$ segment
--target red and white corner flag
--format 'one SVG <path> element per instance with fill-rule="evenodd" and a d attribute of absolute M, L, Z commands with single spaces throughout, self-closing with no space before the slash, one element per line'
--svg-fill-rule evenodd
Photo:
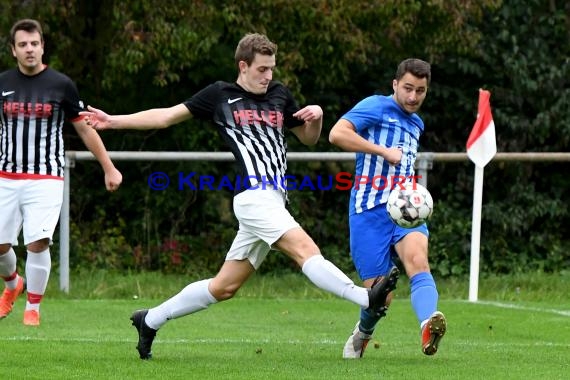
<path fill-rule="evenodd" d="M 483 167 L 490 162 L 497 152 L 494 121 L 491 113 L 490 102 L 490 91 L 480 89 L 479 94 L 478 113 L 476 121 L 467 141 L 467 155 L 476 166 Z"/>
<path fill-rule="evenodd" d="M 473 211 L 471 245 L 470 271 L 469 292 L 469 301 L 477 301 L 478 297 L 478 289 L 480 250 L 481 218 L 482 208 L 483 178 L 484 166 L 490 162 L 497 152 L 495 133 L 495 127 L 492 116 L 489 99 L 490 99 L 490 92 L 485 90 L 480 89 L 479 95 L 478 114 L 473 128 L 467 142 L 467 155 L 475 164 L 474 192 L 473 193 Z"/>

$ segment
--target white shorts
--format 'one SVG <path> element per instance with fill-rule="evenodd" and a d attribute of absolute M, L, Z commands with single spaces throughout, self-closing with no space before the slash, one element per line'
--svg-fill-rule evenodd
<path fill-rule="evenodd" d="M 248 259 L 253 267 L 257 270 L 266 257 L 272 245 L 288 231 L 299 226 L 286 208 L 285 194 L 281 191 L 268 188 L 258 188 L 244 191 L 234 197 L 233 204 L 234 213 L 239 222 L 239 229 L 230 249 L 226 256 L 226 260 L 241 260 Z"/>
<path fill-rule="evenodd" d="M 23 227 L 24 245 L 47 238 L 51 240 L 59 219 L 63 198 L 64 181 L 56 179 L 13 180 L 0 177 L 0 244 L 7 244 L 18 245 L 18 237 Z"/>

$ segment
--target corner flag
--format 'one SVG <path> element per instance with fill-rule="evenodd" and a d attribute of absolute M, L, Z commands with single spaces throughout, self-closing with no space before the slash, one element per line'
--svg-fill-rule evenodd
<path fill-rule="evenodd" d="M 495 132 L 495 127 L 491 112 L 490 103 L 490 92 L 485 90 L 480 89 L 479 96 L 478 113 L 476 121 L 467 141 L 467 155 L 476 166 L 483 167 L 494 157 L 497 152 Z"/>
<path fill-rule="evenodd" d="M 478 300 L 478 289 L 480 249 L 481 218 L 482 206 L 483 178 L 484 166 L 490 162 L 497 152 L 494 121 L 492 117 L 489 99 L 490 99 L 490 92 L 485 90 L 480 89 L 479 94 L 478 115 L 467 142 L 467 155 L 475 164 L 475 171 L 473 201 L 472 234 L 471 239 L 470 274 L 469 289 L 469 301 L 474 302 Z"/>

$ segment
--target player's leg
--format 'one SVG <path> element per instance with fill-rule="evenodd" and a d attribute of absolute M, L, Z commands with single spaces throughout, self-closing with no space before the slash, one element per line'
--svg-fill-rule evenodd
<path fill-rule="evenodd" d="M 381 313 L 385 305 L 386 299 L 389 294 L 392 280 L 385 278 L 374 282 L 371 289 L 358 286 L 343 272 L 331 262 L 322 256 L 319 249 L 307 233 L 301 227 L 296 227 L 286 232 L 274 245 L 279 250 L 283 252 L 293 259 L 301 268 L 303 272 L 314 284 L 320 288 L 352 302 L 366 309 L 371 313 Z"/>
<path fill-rule="evenodd" d="M 437 311 L 438 299 L 438 295 L 437 288 L 429 267 L 428 256 L 428 235 L 427 228 L 423 225 L 414 230 L 398 229 L 400 233 L 403 237 L 395 244 L 395 249 L 399 256 L 406 270 L 407 274 L 410 279 L 411 300 L 412 306 L 420 324 L 422 336 L 422 350 L 427 355 L 432 355 L 436 353 L 440 341 L 446 330 L 446 322 L 445 318 L 441 312 Z"/>
<path fill-rule="evenodd" d="M 243 284 L 251 275 L 255 271 L 251 264 L 246 260 L 237 261 L 235 260 L 229 260 L 224 262 L 220 270 L 214 278 L 206 279 L 195 282 L 188 285 L 177 294 L 159 305 L 151 309 L 145 319 L 148 326 L 156 330 L 162 327 L 167 321 L 185 316 L 207 308 L 209 305 L 232 298 Z"/>
<path fill-rule="evenodd" d="M 377 207 L 358 214 L 354 214 L 349 217 L 351 255 L 356 269 L 365 287 L 371 287 L 376 279 L 381 278 L 387 282 L 389 293 L 386 297 L 384 307 L 378 312 L 372 312 L 365 308 L 361 308 L 359 320 L 344 346 L 343 357 L 347 359 L 356 359 L 361 358 L 378 322 L 386 313 L 391 301 L 391 291 L 395 288 L 399 272 L 392 262 L 390 256 L 390 238 L 394 229 L 394 225 L 388 218 L 384 208 Z"/>
<path fill-rule="evenodd" d="M 356 286 L 352 280 L 331 262 L 322 256 L 318 247 L 306 232 L 301 227 L 296 227 L 284 233 L 281 237 L 273 246 L 287 255 L 297 263 L 307 277 L 317 286 L 340 297 L 351 301 L 364 307 L 369 307 L 369 293 L 367 289 Z"/>
<path fill-rule="evenodd" d="M 170 320 L 179 318 L 207 308 L 212 304 L 231 298 L 254 271 L 252 265 L 246 260 L 238 261 L 230 260 L 225 262 L 219 272 L 214 278 L 201 280 L 188 285 L 177 294 L 159 305 L 148 310 L 138 310 L 130 317 L 138 331 L 139 337 L 137 348 L 141 359 L 148 359 L 152 357 L 151 347 L 157 331 Z"/>
<path fill-rule="evenodd" d="M 51 256 L 49 247 L 52 241 L 52 237 L 58 222 L 63 200 L 63 180 L 47 179 L 45 180 L 29 180 L 22 197 L 23 222 L 24 242 L 27 248 L 26 270 L 27 288 L 27 300 L 24 315 L 24 325 L 35 326 L 40 325 L 40 305 L 46 290 L 51 270 Z"/>
<path fill-rule="evenodd" d="M 24 281 L 22 277 L 18 275 L 16 267 L 17 267 L 17 258 L 15 253 L 10 244 L 0 244 L 0 276 L 4 281 L 5 287 L 0 298 L 0 319 L 3 319 L 11 313 L 14 304 L 18 296 L 23 293 L 24 287 Z"/>
<path fill-rule="evenodd" d="M 234 199 L 234 212 L 240 223 L 240 230 L 247 231 L 253 234 L 268 245 L 283 252 L 293 259 L 302 269 L 304 274 L 315 284 L 323 289 L 362 305 L 368 306 L 369 302 L 368 289 L 356 287 L 352 281 L 332 263 L 324 259 L 316 245 L 306 232 L 301 228 L 285 207 L 286 197 L 284 192 L 267 187 L 247 190 L 237 195 Z"/>
<path fill-rule="evenodd" d="M 154 308 L 135 311 L 130 318 L 137 329 L 139 338 L 137 348 L 141 359 L 150 359 L 152 355 L 151 347 L 157 331 L 169 320 L 174 319 L 206 309 L 210 305 L 233 297 L 239 289 L 263 262 L 270 249 L 268 245 L 253 234 L 245 230 L 241 226 L 226 256 L 226 260 L 214 278 L 198 281 L 188 285 L 177 294 Z"/>
<path fill-rule="evenodd" d="M 12 246 L 17 244 L 17 238 L 21 229 L 22 221 L 22 216 L 19 207 L 19 201 L 20 187 L 23 183 L 22 181 L 10 180 L 4 178 L 0 178 L 0 214 L 0 277 L 4 282 L 4 289 L 0 299 L 0 319 L 4 318 L 12 311 L 14 303 L 19 295 L 23 292 L 24 286 L 24 280 L 17 272 L 17 258 L 14 250 Z"/>
<path fill-rule="evenodd" d="M 51 257 L 49 247 L 49 239 L 45 238 L 32 242 L 27 245 L 27 256 L 25 268 L 27 280 L 27 300 L 24 315 L 23 324 L 30 326 L 38 326 L 40 323 L 40 305 L 46 290 L 51 270 Z"/>
<path fill-rule="evenodd" d="M 177 318 L 205 309 L 211 304 L 231 298 L 263 262 L 271 246 L 258 236 L 255 230 L 260 226 L 264 226 L 265 220 L 269 219 L 264 212 L 263 204 L 259 204 L 259 199 L 267 198 L 269 190 L 260 191 L 245 191 L 234 197 L 233 203 L 236 216 L 240 223 L 240 227 L 232 244 L 226 256 L 226 260 L 215 277 L 190 284 L 179 293 L 156 307 L 146 310 L 137 310 L 131 317 L 133 324 L 137 329 L 139 337 L 137 348 L 141 359 L 148 359 L 152 357 L 151 347 L 157 331 L 169 320 Z"/>
<path fill-rule="evenodd" d="M 372 290 L 356 286 L 340 269 L 322 256 L 318 247 L 307 233 L 298 224 L 286 208 L 285 194 L 281 191 L 266 187 L 261 189 L 243 191 L 234 198 L 234 212 L 240 223 L 240 231 L 248 232 L 267 244 L 268 247 L 273 247 L 283 252 L 295 261 L 310 280 L 320 288 L 365 307 L 377 308 L 377 304 L 383 306 L 385 299 L 383 292 L 385 285 L 379 281 Z"/>

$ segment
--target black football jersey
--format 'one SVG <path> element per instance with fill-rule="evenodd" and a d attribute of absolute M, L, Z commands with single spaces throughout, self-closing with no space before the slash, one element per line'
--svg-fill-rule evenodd
<path fill-rule="evenodd" d="M 254 94 L 245 90 L 236 83 L 219 81 L 206 87 L 184 102 L 186 106 L 196 118 L 212 120 L 217 127 L 218 131 L 236 158 L 238 169 L 238 176 L 248 180 L 250 187 L 263 182 L 279 184 L 285 180 L 287 167 L 286 156 L 287 147 L 284 128 L 292 128 L 304 124 L 304 121 L 291 116 L 300 109 L 290 91 L 281 83 L 272 81 L 265 94 Z M 236 186 L 235 193 L 239 193 L 245 189 L 240 186 Z"/>
<path fill-rule="evenodd" d="M 64 120 L 74 121 L 82 116 L 77 115 L 84 108 L 75 85 L 69 77 L 48 67 L 37 75 L 29 76 L 25 75 L 16 68 L 0 73 L 0 175 L 17 178 L 56 177 L 63 178 L 64 156 L 63 131 Z"/>

